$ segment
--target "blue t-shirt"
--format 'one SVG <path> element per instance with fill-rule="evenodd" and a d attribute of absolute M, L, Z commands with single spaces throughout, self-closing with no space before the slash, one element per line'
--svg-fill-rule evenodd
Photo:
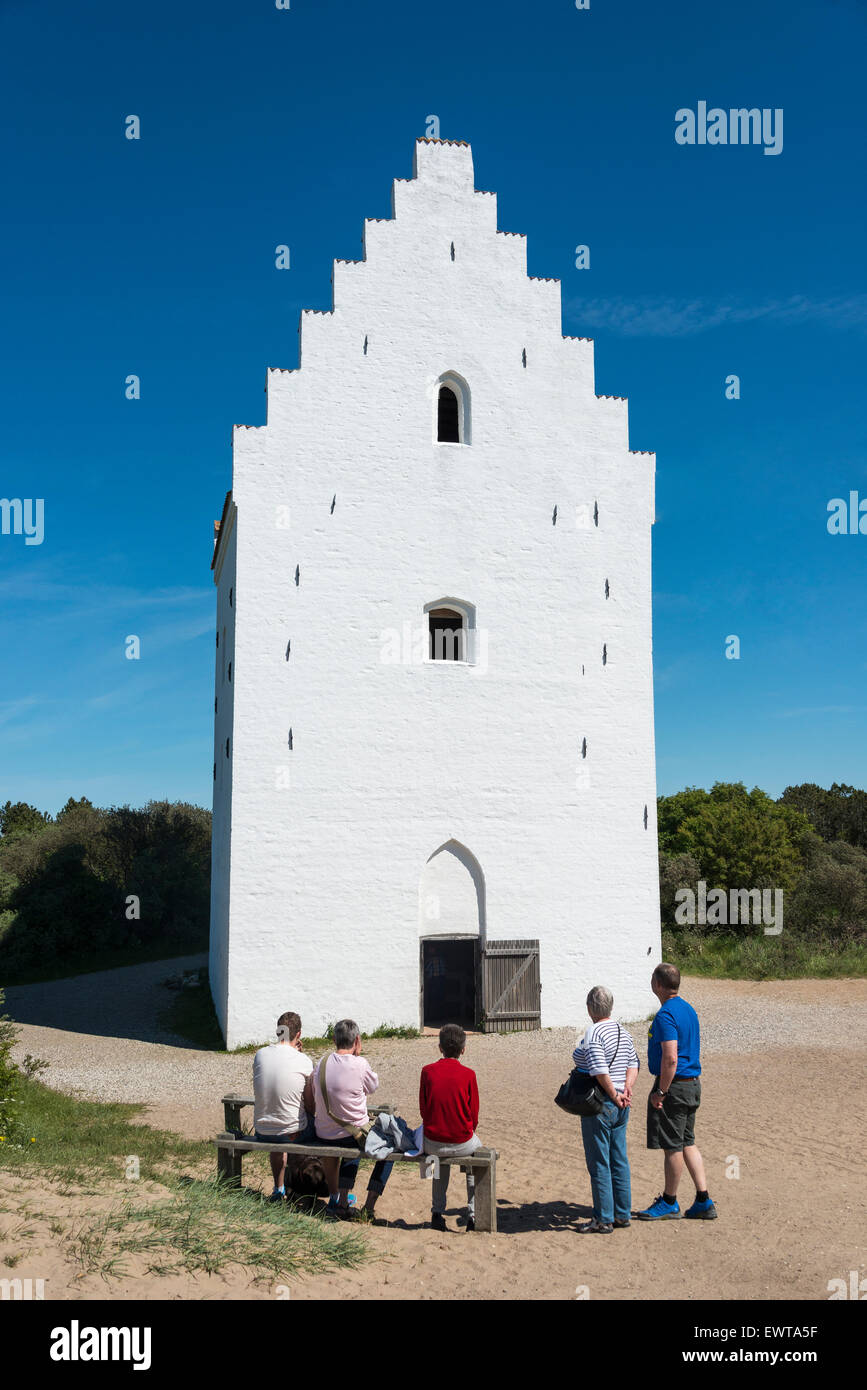
<path fill-rule="evenodd" d="M 678 996 L 674 996 L 663 1005 L 652 1020 L 648 1035 L 648 1063 L 651 1073 L 655 1076 L 660 1075 L 662 1060 L 662 1041 L 677 1041 L 677 1076 L 696 1077 L 701 1074 L 700 1057 L 700 1034 L 698 1017 L 691 1005 Z"/>

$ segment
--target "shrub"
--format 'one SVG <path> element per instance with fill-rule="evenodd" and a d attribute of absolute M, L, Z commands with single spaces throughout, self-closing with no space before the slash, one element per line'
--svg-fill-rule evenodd
<path fill-rule="evenodd" d="M 9 1133 L 16 1128 L 20 1071 L 10 1055 L 17 1038 L 17 1030 L 12 1020 L 3 1012 L 4 1000 L 4 992 L 0 987 L 0 1133 L 6 1142 Z"/>

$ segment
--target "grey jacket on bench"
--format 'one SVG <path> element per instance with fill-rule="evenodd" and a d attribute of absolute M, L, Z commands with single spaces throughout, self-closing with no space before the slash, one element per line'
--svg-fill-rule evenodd
<path fill-rule="evenodd" d="M 367 1136 L 364 1149 L 365 1155 L 380 1160 L 396 1153 L 418 1153 L 419 1149 L 415 1137 L 415 1133 L 404 1119 L 392 1114 L 379 1114 Z"/>

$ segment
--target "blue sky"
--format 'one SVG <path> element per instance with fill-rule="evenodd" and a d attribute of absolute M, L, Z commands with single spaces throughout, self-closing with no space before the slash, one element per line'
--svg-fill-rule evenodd
<path fill-rule="evenodd" d="M 863 409 L 867 327 L 864 269 L 863 70 L 867 17 L 864 1 L 687 3 L 595 0 L 582 12 L 569 0 L 412 6 L 403 1 L 293 0 L 287 12 L 264 0 L 200 5 L 4 2 L 0 8 L 4 277 L 2 497 L 45 498 L 44 544 L 0 534 L 0 798 L 25 799 L 54 812 L 72 794 L 107 805 L 164 796 L 211 804 L 214 596 L 209 569 L 212 527 L 230 483 L 232 423 L 263 423 L 265 366 L 296 366 L 299 310 L 329 307 L 331 259 L 358 257 L 363 217 L 388 215 L 391 179 L 410 176 L 413 143 L 436 113 L 443 136 L 472 142 L 478 187 L 498 192 L 501 228 L 528 234 L 529 272 L 563 279 L 564 332 L 596 337 L 597 391 L 629 396 L 631 447 L 658 451 L 654 564 L 658 789 L 739 779 L 778 795 L 787 783 L 844 781 L 867 787 L 865 604 L 866 536 L 829 536 L 827 501 L 867 487 Z M 708 106 L 784 109 L 784 149 L 676 144 L 675 110 Z M 276 244 L 291 246 L 292 270 L 274 269 Z M 124 637 L 141 636 L 142 660 L 125 660 Z M 141 117 L 142 139 L 123 138 L 128 114 Z M 123 397 L 129 373 L 142 378 L 141 400 Z M 590 270 L 575 269 L 576 244 L 591 246 Z M 724 659 L 727 635 L 741 637 L 741 660 Z M 725 377 L 740 376 L 741 400 L 725 400 Z"/>

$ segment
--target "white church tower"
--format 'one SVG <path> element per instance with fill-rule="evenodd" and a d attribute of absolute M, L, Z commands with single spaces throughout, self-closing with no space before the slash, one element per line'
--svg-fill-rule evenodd
<path fill-rule="evenodd" d="M 626 399 L 595 395 L 592 339 L 563 337 L 559 281 L 527 277 L 525 237 L 497 230 L 496 195 L 475 189 L 471 149 L 465 142 L 419 139 L 411 178 L 393 184 L 392 217 L 364 222 L 364 260 L 334 262 L 332 311 L 302 313 L 298 369 L 267 372 L 267 424 L 235 429 L 233 484 L 217 528 L 213 565 L 218 594 L 210 979 L 228 1047 L 268 1038 L 281 1011 L 297 1010 L 309 1035 L 348 1015 L 369 1031 L 383 1022 L 416 1026 L 452 1021 L 489 1030 L 584 1024 L 584 995 L 596 983 L 612 988 L 619 1018 L 644 1016 L 653 1004 L 648 977 L 660 954 L 651 650 L 651 534 L 655 456 L 628 448 Z"/>

